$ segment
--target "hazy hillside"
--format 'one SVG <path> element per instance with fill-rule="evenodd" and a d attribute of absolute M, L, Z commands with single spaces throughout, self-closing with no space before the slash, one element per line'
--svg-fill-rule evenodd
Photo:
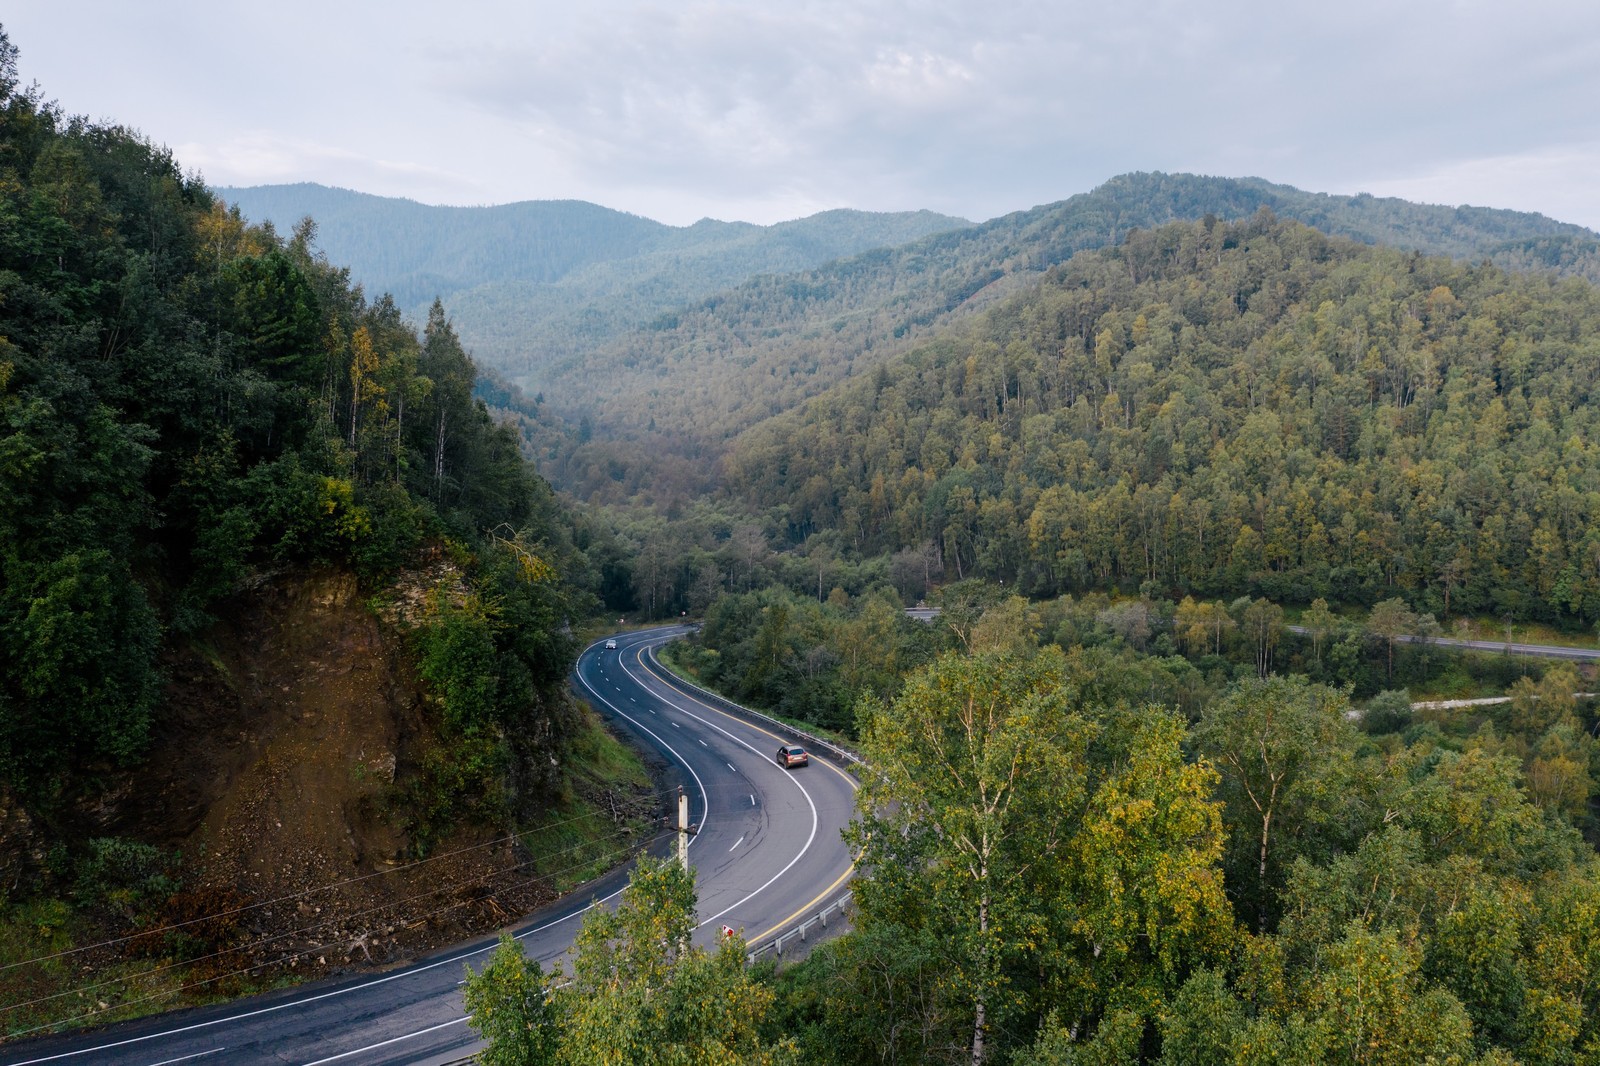
<path fill-rule="evenodd" d="M 541 392 L 549 403 L 534 431 L 543 467 L 563 488 L 604 498 L 680 499 L 711 486 L 712 472 L 728 438 L 932 337 L 951 324 L 1039 281 L 1045 271 L 1084 250 L 1117 244 L 1131 231 L 1185 219 L 1248 217 L 1262 209 L 1362 242 L 1474 260 L 1489 259 L 1509 268 L 1600 278 L 1600 235 L 1530 213 L 1421 205 L 1395 199 L 1310 193 L 1262 180 L 1131 173 L 1069 200 L 788 275 L 759 277 L 690 307 L 657 317 L 650 325 L 542 373 L 512 374 L 530 395 Z M 581 434 L 561 428 L 552 412 L 583 428 Z"/>
<path fill-rule="evenodd" d="M 309 184 L 217 189 L 251 221 L 270 222 L 285 235 L 304 216 L 316 219 L 318 246 L 334 262 L 346 265 L 371 295 L 390 292 L 401 307 L 420 320 L 434 297 L 442 297 L 465 343 L 480 362 L 519 375 L 551 359 L 578 355 L 665 311 L 741 283 L 758 274 L 792 272 L 881 246 L 896 245 L 970 223 L 930 212 L 883 213 L 837 210 L 770 226 L 708 220 L 678 228 L 580 201 L 532 201 L 488 207 L 433 206 Z"/>
<path fill-rule="evenodd" d="M 1545 266 L 1600 279 L 1600 236 L 1582 228 L 1519 212 L 1446 208 L 1365 196 L 1332 198 L 1258 180 L 1135 173 L 1113 179 L 1090 193 L 890 250 L 877 250 L 786 277 L 764 276 L 658 321 L 604 349 L 524 380 L 561 408 L 595 410 L 596 428 L 625 434 L 665 420 L 717 434 L 736 432 L 827 387 L 1030 281 L 1080 250 L 1116 244 L 1131 230 L 1210 215 L 1227 220 L 1250 216 L 1262 207 L 1341 237 L 1456 257 L 1505 259 L 1511 267 Z"/>
<path fill-rule="evenodd" d="M 1368 603 L 1397 594 L 1440 616 L 1459 611 L 1530 616 L 1591 628 L 1600 613 L 1600 458 L 1595 452 L 1600 293 L 1593 287 L 1336 241 L 1299 225 L 1258 216 L 1239 224 L 1174 223 L 1050 272 L 1041 285 L 955 331 L 742 436 L 728 461 L 727 483 L 757 514 L 783 501 L 794 541 L 831 529 L 861 555 L 886 555 L 931 541 L 950 576 L 982 576 L 1039 596 L 1120 586 L 1186 593 Z"/>

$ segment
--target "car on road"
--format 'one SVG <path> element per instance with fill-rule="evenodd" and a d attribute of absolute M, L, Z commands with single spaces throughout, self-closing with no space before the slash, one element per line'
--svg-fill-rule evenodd
<path fill-rule="evenodd" d="M 617 643 L 615 639 L 608 639 L 605 643 L 605 650 L 617 650 Z"/>
<path fill-rule="evenodd" d="M 798 766 L 808 766 L 809 757 L 804 748 L 796 745 L 786 745 L 778 749 L 776 758 L 778 765 L 786 769 Z"/>

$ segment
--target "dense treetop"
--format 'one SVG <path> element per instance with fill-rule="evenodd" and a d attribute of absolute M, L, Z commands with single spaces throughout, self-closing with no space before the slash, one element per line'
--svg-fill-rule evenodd
<path fill-rule="evenodd" d="M 229 212 L 167 152 L 129 130 L 65 115 L 16 82 L 16 50 L 0 34 L 0 648 L 0 782 L 45 805 L 77 775 L 137 760 L 160 704 L 162 649 L 207 627 L 212 606 L 252 570 L 288 563 L 351 566 L 376 586 L 427 543 L 457 551 L 478 615 L 439 619 L 424 647 L 450 640 L 484 645 L 490 677 L 467 694 L 442 697 L 454 735 L 502 746 L 514 720 L 529 749 L 559 744 L 569 640 L 562 627 L 581 599 L 557 572 L 577 566 L 551 492 L 521 459 L 516 437 L 471 397 L 476 371 L 437 304 L 421 337 L 388 297 L 370 301 L 313 249 L 310 227 L 286 240 Z"/>
<path fill-rule="evenodd" d="M 1592 623 L 1600 616 L 1600 482 L 1595 390 L 1600 379 L 1600 296 L 1590 284 L 1355 245 L 1263 214 L 1240 224 L 1182 223 L 1131 235 L 1122 247 L 1080 256 L 971 324 L 746 433 L 734 446 L 726 484 L 755 508 L 785 500 L 790 537 L 835 529 L 853 550 L 870 556 L 933 542 L 949 574 L 998 577 L 1035 594 L 1148 584 L 1159 591 L 1369 603 L 1397 594 L 1441 616 L 1457 610 Z"/>

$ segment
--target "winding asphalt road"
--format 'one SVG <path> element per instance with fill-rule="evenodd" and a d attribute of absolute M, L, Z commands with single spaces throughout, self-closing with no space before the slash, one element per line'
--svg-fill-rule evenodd
<path fill-rule="evenodd" d="M 784 739 L 770 723 L 749 720 L 701 702 L 650 661 L 650 650 L 682 632 L 676 627 L 619 635 L 614 652 L 597 643 L 583 652 L 574 671 L 574 685 L 602 714 L 646 749 L 666 760 L 690 796 L 691 818 L 700 828 L 689 844 L 699 892 L 698 944 L 712 945 L 724 924 L 742 931 L 754 946 L 803 920 L 837 897 L 854 869 L 840 833 L 853 813 L 855 782 L 845 771 L 814 754 L 810 767 L 787 771 L 776 766 L 775 752 Z M 457 1062 L 479 1046 L 465 1022 L 460 986 L 465 962 L 480 968 L 495 942 L 486 938 L 384 974 L 330 981 L 215 1007 L 177 1012 L 86 1033 L 13 1044 L 0 1050 L 0 1060 L 11 1066 L 38 1063 L 156 1066 L 264 1063 L 306 1066 Z M 619 870 L 532 916 L 513 930 L 527 952 L 547 967 L 566 954 L 585 910 L 615 898 L 627 874 Z"/>

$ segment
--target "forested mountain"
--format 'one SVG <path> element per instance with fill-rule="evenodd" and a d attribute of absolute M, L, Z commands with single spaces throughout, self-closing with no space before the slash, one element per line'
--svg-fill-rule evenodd
<path fill-rule="evenodd" d="M 1248 217 L 1261 208 L 1358 241 L 1476 260 L 1488 258 L 1511 269 L 1536 268 L 1600 279 L 1600 238 L 1590 231 L 1533 214 L 1472 208 L 1447 208 L 1365 196 L 1334 197 L 1261 181 L 1158 174 L 1132 174 L 1113 179 L 1090 193 L 893 249 L 881 249 L 791 275 L 762 277 L 656 320 L 652 325 L 555 368 L 522 379 L 574 424 L 587 415 L 595 443 L 578 446 L 553 434 L 540 442 L 548 473 L 562 486 L 612 498 L 634 490 L 657 499 L 679 497 L 661 479 L 685 455 L 703 470 L 724 439 L 878 364 L 1035 281 L 1078 251 L 1118 244 L 1130 231 L 1184 219 Z"/>
<path fill-rule="evenodd" d="M 514 377 L 531 374 L 551 361 L 577 356 L 658 315 L 765 273 L 788 273 L 881 246 L 896 245 L 970 223 L 931 212 L 875 213 L 840 209 L 769 226 L 705 219 L 689 227 L 675 227 L 581 201 L 533 201 L 486 207 L 434 206 L 304 183 L 215 190 L 249 219 L 288 232 L 306 215 L 316 220 L 319 248 L 333 261 L 349 266 L 353 279 L 371 291 L 390 292 L 402 309 L 420 317 L 434 298 L 442 298 L 473 357 Z"/>
<path fill-rule="evenodd" d="M 573 649 L 569 623 L 592 603 L 566 514 L 520 454 L 518 438 L 472 397 L 476 370 L 437 304 L 420 333 L 387 297 L 368 300 L 298 232 L 287 240 L 231 214 L 166 151 L 127 129 L 68 116 L 16 80 L 16 51 L 0 32 L 0 806 L 6 813 L 0 848 L 7 892 L 74 893 L 79 904 L 110 899 L 115 922 L 145 922 L 177 889 L 165 854 L 120 834 L 152 802 L 146 757 L 155 734 L 181 734 L 207 699 L 219 704 L 262 680 L 229 671 L 219 617 L 265 611 L 263 591 L 297 573 L 348 587 L 364 625 L 359 670 L 386 661 L 385 638 L 403 648 L 395 679 L 427 694 L 407 722 L 409 748 L 393 749 L 365 817 L 395 819 L 389 849 L 419 848 L 467 815 L 504 821 L 560 792 L 576 713 L 563 685 Z M 378 636 L 369 602 L 386 603 L 398 574 L 428 567 L 430 575 L 390 637 Z M 263 714 L 285 703 L 293 682 L 339 650 L 313 646 L 287 662 Z M 11 937 L 13 914 L 2 912 L 5 952 L 32 950 Z M 265 879 L 216 890 L 249 893 Z M 276 843 L 284 865 L 295 846 Z"/>
<path fill-rule="evenodd" d="M 475 539 L 497 524 L 558 546 L 562 537 L 549 493 L 519 459 L 515 440 L 471 399 L 474 369 L 439 310 L 421 339 L 387 298 L 369 303 L 299 238 L 284 242 L 227 214 L 204 188 L 185 179 L 172 157 L 124 130 L 72 120 L 7 84 L 5 100 L 4 306 L 0 308 L 0 413 L 6 461 L 0 620 L 7 646 L 0 689 L 0 770 L 6 783 L 32 794 L 68 766 L 137 758 L 159 698 L 158 654 L 169 636 L 203 630 L 210 605 L 258 561 L 344 561 L 376 576 L 393 569 L 430 536 Z"/>
<path fill-rule="evenodd" d="M 1240 223 L 1182 222 L 1133 234 L 1119 247 L 1079 256 L 972 322 L 743 435 L 728 461 L 726 486 L 757 511 L 782 500 L 793 541 L 829 529 L 860 555 L 886 554 L 932 542 L 950 576 L 984 575 L 1038 595 L 1142 585 L 1161 591 L 1369 604 L 1397 593 L 1435 614 L 1463 611 L 1594 624 L 1600 615 L 1600 292 L 1583 279 L 1565 280 L 1354 244 L 1263 213 Z"/>

